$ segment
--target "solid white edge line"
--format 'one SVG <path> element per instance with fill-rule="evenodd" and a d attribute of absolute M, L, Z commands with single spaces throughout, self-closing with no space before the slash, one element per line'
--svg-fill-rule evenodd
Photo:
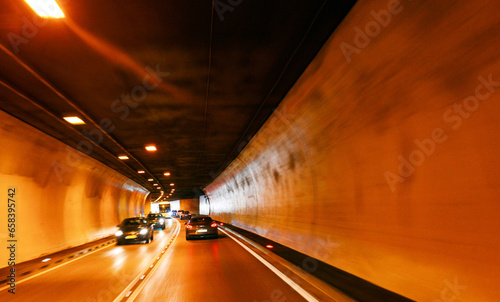
<path fill-rule="evenodd" d="M 137 298 L 137 297 L 143 289 L 147 283 L 152 277 L 158 268 L 160 263 L 165 259 L 167 258 L 166 253 L 165 253 L 163 258 L 158 262 L 145 278 L 134 291 L 132 295 L 126 300 L 132 302 Z M 179 236 L 180 232 L 180 222 L 176 220 L 178 224 L 176 231 L 175 230 L 176 234 L 173 241 L 170 244 L 167 251 L 171 249 L 175 241 Z"/>
<path fill-rule="evenodd" d="M 101 248 L 85 254 L 81 256 L 64 263 L 38 273 L 18 281 L 16 280 L 15 284 L 17 285 L 24 282 L 32 279 L 39 276 L 66 265 L 83 258 L 94 253 L 105 249 L 112 246 L 114 246 L 110 244 L 106 246 Z M 9 285 L 0 288 L 0 292 L 10 287 Z"/>
<path fill-rule="evenodd" d="M 236 242 L 261 262 L 279 277 L 291 287 L 305 299 L 310 302 L 319 302 L 319 301 L 296 283 L 272 265 L 266 260 L 249 248 L 239 241 L 234 237 L 224 230 L 219 228 L 219 230 L 224 233 Z"/>
<path fill-rule="evenodd" d="M 114 302 L 118 302 L 122 300 L 125 296 L 131 289 L 139 280 L 143 280 L 141 284 L 146 282 L 148 279 L 150 274 L 147 276 L 145 280 L 143 279 L 143 275 L 145 275 L 146 271 L 150 269 L 149 264 L 146 268 L 139 273 L 136 278 L 130 282 L 128 286 L 112 301 Z M 140 287 L 138 287 L 131 296 L 129 296 L 127 300 L 133 301 L 137 295 L 136 293 L 138 292 L 139 288 Z M 175 230 L 174 231 L 174 235 L 177 231 L 178 228 L 180 233 L 180 223 L 176 220 L 178 224 Z M 157 260 L 154 257 L 153 260 L 149 263 L 152 263 Z M 170 243 L 169 248 L 171 245 Z"/>

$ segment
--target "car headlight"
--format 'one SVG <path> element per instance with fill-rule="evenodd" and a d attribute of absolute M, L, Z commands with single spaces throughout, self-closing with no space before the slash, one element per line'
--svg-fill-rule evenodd
<path fill-rule="evenodd" d="M 115 233 L 115 237 L 116 235 L 117 237 L 123 235 L 123 231 L 119 230 Z"/>
<path fill-rule="evenodd" d="M 160 220 L 161 225 L 162 224 L 164 223 L 164 219 L 162 217 Z"/>
<path fill-rule="evenodd" d="M 140 234 L 144 235 L 148 233 L 148 230 L 146 229 L 142 229 L 140 232 Z"/>

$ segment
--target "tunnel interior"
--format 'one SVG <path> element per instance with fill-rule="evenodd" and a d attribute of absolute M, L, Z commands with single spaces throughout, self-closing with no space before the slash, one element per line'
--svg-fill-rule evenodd
<path fill-rule="evenodd" d="M 394 301 L 497 301 L 500 266 L 500 186 L 499 137 L 500 85 L 498 43 L 500 12 L 493 1 L 312 1 L 212 1 L 182 2 L 58 1 L 66 16 L 60 19 L 42 19 L 25 2 L 2 1 L 0 33 L 0 177 L 6 201 L 0 210 L 0 225 L 10 225 L 15 216 L 16 261 L 22 263 L 109 237 L 124 218 L 146 215 L 157 201 L 170 202 L 176 208 L 207 215 L 229 226 L 222 238 L 229 239 L 235 231 L 277 246 L 342 273 L 341 277 L 395 294 Z M 188 262 L 197 257 L 194 246 L 204 241 L 186 241 L 171 252 Z M 206 245 L 217 261 L 228 255 L 240 259 L 226 243 Z M 162 267 L 177 276 L 193 277 L 164 260 Z M 178 228 L 173 218 L 167 232 L 154 233 L 163 241 Z M 141 294 L 152 293 L 162 279 L 151 279 Z M 77 125 L 68 123 L 64 117 L 79 117 L 84 123 Z M 9 243 L 10 227 L 2 229 L 2 241 Z M 358 301 L 384 301 L 366 294 Z M 5 247 L 0 253 L 1 261 L 10 257 Z M 11 263 L 5 260 L 0 269 L 8 270 Z M 227 291 L 227 301 L 237 298 Z M 280 297 L 271 287 L 271 297 Z M 110 250 L 103 261 L 112 259 Z M 117 255 L 124 247 L 112 249 Z"/>

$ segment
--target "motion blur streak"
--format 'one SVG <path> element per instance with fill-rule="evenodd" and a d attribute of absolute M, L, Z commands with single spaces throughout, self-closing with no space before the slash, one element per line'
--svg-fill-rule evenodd
<path fill-rule="evenodd" d="M 500 62 L 498 37 L 500 13 L 497 1 L 383 1 L 371 0 L 358 2 L 260 130 L 230 166 L 206 188 L 210 201 L 210 214 L 215 219 L 230 223 L 297 250 L 387 289 L 417 301 L 444 301 L 443 296 L 460 301 L 500 301 L 498 283 L 500 277 L 500 163 L 498 155 L 500 148 Z M 340 47 L 344 42 L 359 49 L 346 56 Z M 386 7 L 391 4 L 398 6 L 391 15 Z M 387 181 L 387 170 L 395 176 Z"/>
<path fill-rule="evenodd" d="M 23 247 L 18 250 L 17 258 L 19 262 L 25 261 L 72 246 L 76 246 L 112 234 L 116 231 L 116 222 L 149 209 L 144 209 L 148 196 L 148 191 L 143 187 L 129 180 L 121 174 L 90 157 L 71 148 L 52 137 L 44 135 L 37 130 L 0 110 L 0 135 L 3 145 L 11 148 L 1 148 L 0 183 L 24 187 L 20 192 L 23 201 L 17 205 L 21 222 L 33 227 L 21 227 L 17 228 L 18 244 Z M 3 248 L 0 251 L 0 259 L 7 259 L 7 249 Z M 0 215 L 7 218 L 7 206 L 0 207 Z M 39 201 L 41 206 L 34 206 L 29 201 Z"/>
<path fill-rule="evenodd" d="M 181 233 L 172 249 L 161 262 L 154 274 L 134 301 L 196 301 L 200 300 L 211 301 L 292 301 L 307 301 L 263 264 L 257 261 L 254 257 L 226 235 L 219 233 L 219 239 L 197 239 L 186 241 L 182 236 L 185 232 L 183 224 Z"/>
<path fill-rule="evenodd" d="M 18 284 L 15 296 L 5 291 L 0 292 L 0 301 L 21 301 L 25 302 L 36 301 L 42 302 L 63 301 L 79 301 L 83 302 L 112 301 L 162 250 L 170 239 L 173 231 L 177 224 L 169 223 L 165 231 L 156 231 L 154 241 L 149 244 L 135 244 L 119 246 L 112 246 L 80 259 L 27 281 Z"/>
<path fill-rule="evenodd" d="M 66 18 L 66 23 L 71 30 L 82 39 L 85 43 L 103 56 L 111 62 L 112 62 L 121 68 L 126 67 L 137 75 L 138 79 L 142 80 L 147 77 L 152 82 L 158 86 L 158 89 L 170 94 L 175 98 L 181 100 L 188 100 L 189 96 L 187 92 L 181 90 L 174 86 L 167 83 L 166 79 L 160 79 L 148 73 L 146 66 L 140 64 L 123 51 L 104 40 L 93 35 L 68 18 Z M 166 70 L 162 70 L 163 72 L 167 72 Z"/>

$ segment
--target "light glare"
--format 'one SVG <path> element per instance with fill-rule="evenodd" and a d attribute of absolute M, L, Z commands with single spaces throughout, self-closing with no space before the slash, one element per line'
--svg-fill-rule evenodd
<path fill-rule="evenodd" d="M 124 160 L 128 160 L 129 158 L 129 157 L 125 155 L 122 155 L 118 156 L 119 159 Z"/>
<path fill-rule="evenodd" d="M 40 17 L 47 18 L 64 18 L 65 16 L 61 9 L 55 0 L 25 0 L 25 1 Z"/>
<path fill-rule="evenodd" d="M 155 145 L 149 145 L 145 146 L 145 149 L 150 152 L 151 152 L 157 151 L 157 149 Z"/>
<path fill-rule="evenodd" d="M 64 117 L 62 118 L 71 124 L 76 125 L 81 125 L 86 123 L 81 119 L 79 117 L 73 116 L 67 116 L 69 117 Z"/>

